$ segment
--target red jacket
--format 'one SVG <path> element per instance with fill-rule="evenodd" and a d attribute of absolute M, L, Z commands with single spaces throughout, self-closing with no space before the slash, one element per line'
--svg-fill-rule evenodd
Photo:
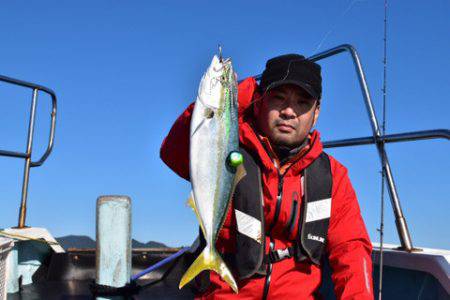
<path fill-rule="evenodd" d="M 332 204 L 328 235 L 327 253 L 332 271 L 332 279 L 334 283 L 337 299 L 373 299 L 371 252 L 372 248 L 360 211 L 356 196 L 348 177 L 346 168 L 330 156 L 331 169 L 333 181 L 332 186 Z M 255 133 L 251 125 L 254 119 L 251 102 L 255 95 L 257 84 L 253 78 L 247 78 L 238 87 L 239 111 L 239 125 L 240 143 L 261 162 L 264 200 L 264 213 L 266 229 L 271 225 L 274 218 L 276 199 L 278 191 L 278 172 L 269 155 Z M 321 268 L 306 262 L 299 263 L 290 258 L 273 264 L 273 267 L 268 299 L 316 299 L 321 282 Z M 314 161 L 321 153 L 323 149 L 319 133 L 315 130 L 311 135 L 309 150 L 284 173 L 283 196 L 279 217 L 271 234 L 275 241 L 275 249 L 284 249 L 292 245 L 297 233 L 293 232 L 287 237 L 284 230 L 292 209 L 292 194 L 302 195 L 300 180 L 301 171 Z M 192 103 L 176 121 L 162 144 L 160 155 L 162 159 L 172 170 L 185 179 L 189 180 L 189 134 L 190 120 L 194 105 Z M 212 271 L 210 289 L 200 298 L 205 299 L 261 299 L 264 285 L 265 277 L 247 279 L 239 283 L 239 293 L 236 294 Z M 230 208 L 216 246 L 220 252 L 233 252 L 236 223 L 232 208 Z M 270 243 L 267 237 L 266 252 Z M 296 209 L 302 209 L 299 204 Z"/>

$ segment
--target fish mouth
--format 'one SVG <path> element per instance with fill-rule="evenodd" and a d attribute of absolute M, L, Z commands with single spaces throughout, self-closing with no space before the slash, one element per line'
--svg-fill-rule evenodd
<path fill-rule="evenodd" d="M 229 67 L 231 63 L 231 58 L 228 58 L 224 60 L 218 65 L 213 66 L 213 71 L 216 72 L 221 72 L 223 70 L 227 70 Z"/>

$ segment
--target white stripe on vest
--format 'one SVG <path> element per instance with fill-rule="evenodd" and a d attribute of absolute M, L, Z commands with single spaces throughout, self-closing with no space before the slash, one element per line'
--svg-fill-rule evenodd
<path fill-rule="evenodd" d="M 324 219 L 330 218 L 331 210 L 331 198 L 326 198 L 328 199 L 324 199 L 307 203 L 307 205 L 306 218 L 305 223 L 311 222 Z"/>
<path fill-rule="evenodd" d="M 237 224 L 237 231 L 251 238 L 257 242 L 261 244 L 261 222 L 257 219 L 236 209 L 235 208 L 235 213 Z"/>

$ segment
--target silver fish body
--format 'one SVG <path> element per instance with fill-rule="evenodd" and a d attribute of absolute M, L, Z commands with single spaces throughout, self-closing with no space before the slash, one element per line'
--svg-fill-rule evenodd
<path fill-rule="evenodd" d="M 190 137 L 190 178 L 192 186 L 191 205 L 195 211 L 206 241 L 206 247 L 181 279 L 180 288 L 204 270 L 212 270 L 218 273 L 237 293 L 237 285 L 230 271 L 214 247 L 217 237 L 225 219 L 231 198 L 231 194 L 236 182 L 240 168 L 236 168 L 230 165 L 229 160 L 230 153 L 239 151 L 237 86 L 236 77 L 230 60 L 221 60 L 214 55 L 210 66 L 203 77 L 200 84 L 197 98 L 191 120 Z"/>

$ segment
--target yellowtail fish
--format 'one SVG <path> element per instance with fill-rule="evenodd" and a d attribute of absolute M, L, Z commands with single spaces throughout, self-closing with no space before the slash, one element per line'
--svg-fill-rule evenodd
<path fill-rule="evenodd" d="M 242 156 L 239 152 L 237 81 L 230 59 L 224 59 L 214 56 L 210 65 L 201 80 L 190 126 L 190 178 L 192 186 L 192 191 L 189 203 L 196 213 L 198 220 L 206 242 L 206 246 L 183 276 L 180 283 L 180 288 L 189 282 L 201 272 L 205 270 L 212 270 L 219 274 L 223 280 L 227 282 L 237 294 L 238 288 L 236 282 L 229 268 L 215 248 L 215 243 L 224 221 L 236 183 L 246 174 L 242 164 Z"/>

